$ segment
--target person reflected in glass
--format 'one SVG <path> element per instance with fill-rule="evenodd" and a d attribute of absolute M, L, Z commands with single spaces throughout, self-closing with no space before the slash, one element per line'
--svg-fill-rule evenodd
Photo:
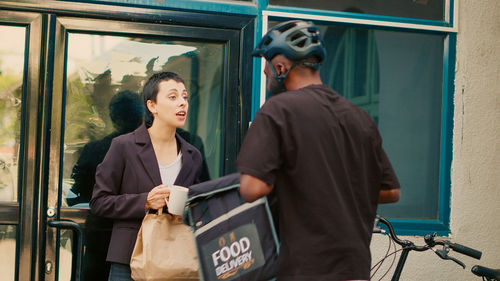
<path fill-rule="evenodd" d="M 185 130 L 182 128 L 177 128 L 176 133 L 178 134 L 185 140 L 199 150 L 202 156 L 202 166 L 201 173 L 199 179 L 200 182 L 204 182 L 210 180 L 210 176 L 208 167 L 205 156 L 205 152 L 204 145 L 203 141 L 201 137 L 195 134 Z"/>
<path fill-rule="evenodd" d="M 144 119 L 144 106 L 139 94 L 129 90 L 123 90 L 113 96 L 109 104 L 109 114 L 115 130 L 110 134 L 99 140 L 90 142 L 85 145 L 72 171 L 71 178 L 75 181 L 70 191 L 78 196 L 73 198 L 67 198 L 67 202 L 69 206 L 73 206 L 77 204 L 88 203 L 91 197 L 95 182 L 95 176 L 97 165 L 101 163 L 105 156 L 111 144 L 112 139 L 120 135 L 131 132 L 140 126 Z"/>
<path fill-rule="evenodd" d="M 113 96 L 109 104 L 109 112 L 115 131 L 99 140 L 87 143 L 84 147 L 78 160 L 73 168 L 71 177 L 74 181 L 71 191 L 78 196 L 66 199 L 69 206 L 85 206 L 90 201 L 95 182 L 96 168 L 103 160 L 111 144 L 112 139 L 120 135 L 134 131 L 138 127 L 142 124 L 144 117 L 144 106 L 139 94 L 129 90 L 125 90 L 119 92 Z M 89 280 L 96 281 L 108 279 L 110 267 L 106 260 L 107 248 L 109 245 L 113 221 L 110 219 L 94 215 L 91 212 L 86 219 L 85 224 L 85 233 L 86 247 L 83 266 L 83 274 L 84 280 Z"/>
<path fill-rule="evenodd" d="M 113 229 L 110 244 L 108 248 L 107 261 L 111 263 L 109 280 L 131 280 L 130 260 L 140 226 L 146 210 L 157 210 L 166 206 L 166 199 L 170 193 L 169 185 L 189 186 L 198 182 L 202 171 L 202 157 L 200 152 L 176 133 L 176 129 L 184 126 L 187 116 L 189 104 L 187 92 L 184 81 L 180 76 L 172 72 L 161 72 L 151 76 L 144 86 L 142 94 L 145 110 L 145 123 L 133 132 L 117 137 L 113 139 L 110 148 L 101 164 L 97 167 L 96 176 L 96 183 L 90 203 L 91 212 L 97 215 L 113 219 Z"/>

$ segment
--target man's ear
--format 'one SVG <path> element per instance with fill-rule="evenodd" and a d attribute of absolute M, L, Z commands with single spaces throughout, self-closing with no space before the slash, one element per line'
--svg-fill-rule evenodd
<path fill-rule="evenodd" d="M 275 66 L 276 72 L 278 76 L 280 76 L 284 74 L 288 71 L 288 69 L 287 65 L 283 62 L 277 62 Z"/>
<path fill-rule="evenodd" d="M 288 72 L 292 64 L 291 62 L 282 55 L 276 55 L 272 60 L 272 64 L 274 67 L 277 75 L 279 76 L 283 75 Z"/>

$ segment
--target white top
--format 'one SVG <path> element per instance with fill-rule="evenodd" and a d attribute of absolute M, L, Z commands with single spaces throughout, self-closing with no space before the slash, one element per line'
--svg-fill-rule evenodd
<path fill-rule="evenodd" d="M 173 185 L 181 169 L 182 165 L 182 152 L 180 151 L 176 158 L 174 162 L 169 165 L 163 165 L 159 163 L 159 167 L 162 183 L 168 185 Z"/>

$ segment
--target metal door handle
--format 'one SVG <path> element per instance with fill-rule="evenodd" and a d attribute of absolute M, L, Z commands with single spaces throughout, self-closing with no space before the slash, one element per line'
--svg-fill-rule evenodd
<path fill-rule="evenodd" d="M 83 256 L 85 240 L 83 228 L 77 223 L 69 220 L 50 220 L 47 225 L 60 229 L 71 229 L 76 237 L 77 241 L 76 252 L 77 253 L 73 252 L 74 256 L 76 253 L 76 264 L 74 267 L 74 273 L 75 281 L 80 281 L 82 276 L 83 260 Z"/>

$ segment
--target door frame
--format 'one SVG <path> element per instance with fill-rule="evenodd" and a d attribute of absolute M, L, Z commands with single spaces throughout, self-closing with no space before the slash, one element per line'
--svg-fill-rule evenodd
<path fill-rule="evenodd" d="M 20 280 L 29 280 L 34 272 L 39 271 L 32 266 L 32 262 L 38 257 L 40 249 L 36 246 L 41 234 L 38 222 L 39 215 L 38 211 L 40 203 L 40 153 L 40 117 L 42 113 L 40 106 L 43 102 L 43 98 L 39 89 L 42 89 L 42 81 L 40 75 L 43 64 L 41 58 L 43 39 L 43 14 L 36 13 L 7 11 L 1 11 L 0 16 L 0 23 L 2 24 L 26 27 L 25 57 L 22 94 L 21 124 L 17 187 L 18 187 L 18 202 L 0 203 L 0 224 L 17 225 L 16 262 L 15 279 Z"/>
<path fill-rule="evenodd" d="M 23 112 L 25 119 L 22 126 L 18 185 L 20 189 L 19 203 L 0 204 L 0 223 L 17 225 L 16 280 L 56 280 L 45 277 L 46 263 L 46 243 L 50 240 L 57 242 L 57 231 L 47 225 L 47 211 L 49 206 L 59 206 L 49 195 L 50 188 L 59 186 L 59 175 L 47 172 L 59 166 L 60 153 L 52 156 L 53 144 L 60 148 L 60 126 L 58 136 L 54 137 L 53 130 L 58 116 L 52 111 L 60 101 L 53 93 L 62 93 L 62 83 L 56 79 L 64 69 L 64 58 L 57 47 L 66 44 L 59 41 L 64 37 L 57 21 L 61 20 L 71 28 L 94 21 L 112 21 L 124 23 L 131 26 L 162 26 L 166 29 L 180 27 L 193 30 L 207 28 L 221 29 L 232 33 L 232 43 L 228 45 L 230 60 L 228 70 L 236 69 L 239 71 L 225 73 L 225 85 L 232 85 L 231 90 L 226 87 L 224 100 L 234 99 L 239 108 L 225 108 L 226 114 L 223 119 L 224 128 L 229 129 L 237 135 L 224 137 L 224 153 L 238 150 L 249 124 L 252 104 L 252 77 L 253 61 L 251 55 L 254 38 L 254 16 L 217 14 L 212 12 L 197 12 L 139 8 L 98 4 L 74 3 L 58 1 L 16 2 L 0 0 L 0 23 L 24 26 L 29 28 L 29 34 L 23 89 L 23 93 L 27 97 Z M 68 218 L 80 223 L 85 219 L 79 209 L 65 209 L 56 213 L 56 218 Z M 232 123 L 227 119 L 230 109 L 240 117 L 237 123 Z M 224 173 L 232 172 L 235 158 L 226 162 Z M 95 31 L 95 26 L 88 26 L 89 30 Z"/>
<path fill-rule="evenodd" d="M 92 19 L 61 16 L 55 18 L 54 55 L 54 70 L 52 88 L 52 98 L 50 130 L 50 141 L 49 150 L 44 150 L 47 155 L 44 159 L 48 159 L 48 182 L 46 187 L 47 195 L 47 208 L 56 211 L 53 220 L 69 220 L 83 225 L 89 212 L 89 209 L 61 208 L 61 195 L 62 177 L 60 173 L 62 165 L 62 157 L 64 142 L 64 135 L 66 88 L 67 38 L 69 33 L 103 34 L 133 37 L 168 38 L 172 40 L 177 40 L 213 42 L 225 44 L 224 66 L 223 83 L 222 81 L 223 95 L 222 100 L 225 114 L 222 119 L 223 129 L 223 141 L 222 170 L 224 174 L 234 171 L 236 156 L 242 137 L 240 133 L 242 124 L 246 124 L 240 112 L 242 95 L 239 84 L 239 73 L 229 70 L 234 69 L 240 69 L 240 31 L 233 29 L 222 29 L 207 27 L 181 26 L 99 19 Z M 45 276 L 45 280 L 57 280 L 54 273 L 59 273 L 59 258 L 58 254 L 59 234 L 58 229 L 49 227 L 46 230 L 45 257 L 46 263 L 53 264 L 53 270 Z M 234 116 L 239 116 L 235 120 Z"/>

